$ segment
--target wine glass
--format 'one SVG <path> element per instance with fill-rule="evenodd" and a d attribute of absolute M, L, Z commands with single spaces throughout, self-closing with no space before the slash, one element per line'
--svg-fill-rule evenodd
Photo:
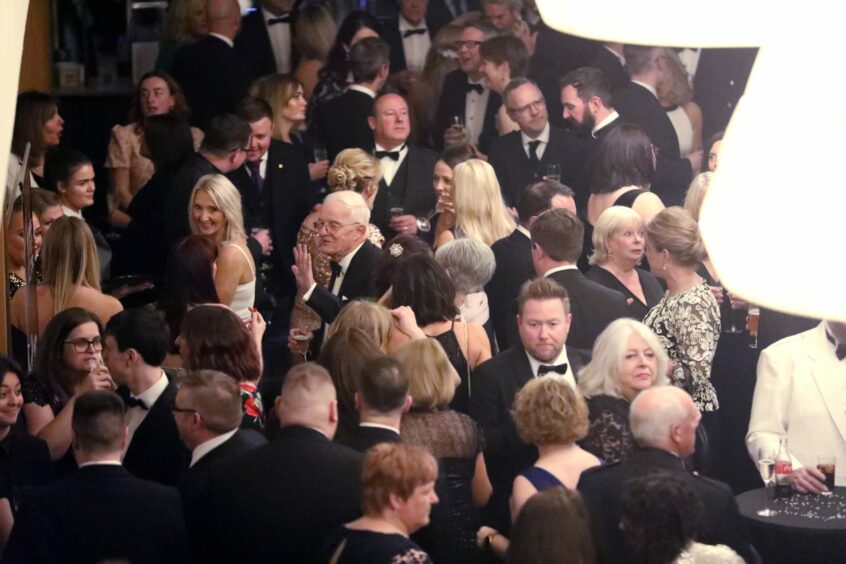
<path fill-rule="evenodd" d="M 561 172 L 561 166 L 557 163 L 551 163 L 547 165 L 547 179 L 554 182 L 560 182 Z"/>
<path fill-rule="evenodd" d="M 775 464 L 774 457 L 762 453 L 762 457 L 758 461 L 758 469 L 765 486 L 765 507 L 757 512 L 757 514 L 764 517 L 770 517 L 774 516 L 778 513 L 769 508 L 770 490 L 774 482 L 774 468 Z"/>

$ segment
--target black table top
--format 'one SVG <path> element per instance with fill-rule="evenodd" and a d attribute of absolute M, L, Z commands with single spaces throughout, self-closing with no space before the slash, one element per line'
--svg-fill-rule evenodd
<path fill-rule="evenodd" d="M 846 487 L 836 487 L 830 496 L 795 493 L 789 499 L 773 499 L 770 491 L 769 507 L 779 513 L 771 517 L 757 516 L 757 511 L 765 507 L 765 494 L 766 490 L 762 488 L 746 492 L 736 497 L 740 513 L 744 517 L 754 521 L 758 524 L 774 527 L 796 529 L 819 532 L 832 531 L 846 531 Z"/>

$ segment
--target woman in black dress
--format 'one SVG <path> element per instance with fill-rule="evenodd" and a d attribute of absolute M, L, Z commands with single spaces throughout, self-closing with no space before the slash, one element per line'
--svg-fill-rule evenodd
<path fill-rule="evenodd" d="M 327 553 L 320 561 L 339 564 L 431 564 L 432 560 L 420 547 L 409 538 L 410 534 L 428 524 L 431 507 L 439 501 L 435 491 L 435 483 L 438 473 L 438 467 L 434 457 L 421 448 L 397 443 L 381 443 L 371 448 L 365 456 L 362 467 L 362 492 L 363 516 L 345 525 L 329 539 Z"/>
<path fill-rule="evenodd" d="M 626 296 L 629 309 L 629 316 L 640 321 L 644 318 L 647 312 L 659 302 L 665 292 L 653 274 L 637 267 L 643 258 L 645 247 L 644 227 L 640 216 L 632 209 L 620 206 L 612 206 L 602 213 L 593 228 L 592 239 L 594 250 L 588 261 L 593 265 L 587 274 L 587 278 L 611 289 L 622 292 Z"/>

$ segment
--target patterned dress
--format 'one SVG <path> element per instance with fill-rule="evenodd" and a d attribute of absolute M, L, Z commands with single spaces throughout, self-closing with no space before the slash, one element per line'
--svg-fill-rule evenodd
<path fill-rule="evenodd" d="M 601 394 L 587 399 L 589 414 L 589 429 L 587 435 L 578 443 L 582 448 L 601 459 L 606 463 L 613 463 L 627 459 L 637 448 L 629 424 L 629 413 L 630 403 L 624 399 Z"/>
<path fill-rule="evenodd" d="M 707 284 L 703 283 L 674 296 L 666 294 L 657 305 L 649 311 L 643 322 L 658 336 L 675 368 L 671 377 L 672 383 L 690 392 L 694 402 L 701 412 L 718 411 L 719 404 L 715 390 L 710 380 L 711 366 L 721 329 L 719 307 Z M 689 374 L 690 382 L 687 381 L 685 373 Z"/>

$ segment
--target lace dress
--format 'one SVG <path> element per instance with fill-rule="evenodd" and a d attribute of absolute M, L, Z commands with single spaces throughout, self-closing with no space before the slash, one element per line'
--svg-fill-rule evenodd
<path fill-rule="evenodd" d="M 472 499 L 472 482 L 477 454 L 483 450 L 481 434 L 476 424 L 469 416 L 450 410 L 432 412 L 413 411 L 403 416 L 401 427 L 401 438 L 403 442 L 428 449 L 439 460 L 439 470 L 444 476 L 439 476 L 436 489 L 441 501 L 432 510 L 430 525 L 422 529 L 415 535 L 415 539 L 437 563 L 457 563 L 472 562 L 475 549 L 475 534 L 480 524 L 478 511 Z"/>
<path fill-rule="evenodd" d="M 689 391 L 699 410 L 704 412 L 715 411 L 720 407 L 715 390 L 710 380 L 711 367 L 721 327 L 719 307 L 707 284 L 702 283 L 674 296 L 665 295 L 657 305 L 649 311 L 643 322 L 658 336 L 675 368 L 671 378 L 673 384 Z M 686 373 L 690 375 L 690 381 L 685 377 Z"/>
<path fill-rule="evenodd" d="M 607 463 L 612 463 L 624 460 L 636 450 L 637 446 L 633 438 L 629 424 L 629 413 L 630 403 L 624 399 L 605 395 L 599 395 L 586 399 L 589 411 L 589 429 L 587 434 L 579 443 L 581 447 Z"/>

